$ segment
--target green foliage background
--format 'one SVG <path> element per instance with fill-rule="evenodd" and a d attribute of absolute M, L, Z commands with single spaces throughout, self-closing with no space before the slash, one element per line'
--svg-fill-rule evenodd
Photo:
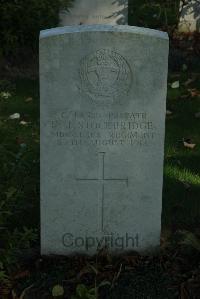
<path fill-rule="evenodd" d="M 168 31 L 177 27 L 178 24 L 180 11 L 179 12 L 180 4 L 180 0 L 129 0 L 129 23 L 130 25 L 146 27 L 157 29 L 160 29 Z"/>
<path fill-rule="evenodd" d="M 68 8 L 72 0 L 0 0 L 0 50 L 2 55 L 7 56 L 10 54 L 14 55 L 17 54 L 18 50 L 24 48 L 29 48 L 37 52 L 38 45 L 38 41 L 39 31 L 43 29 L 50 28 L 57 26 L 59 21 L 59 11 L 64 8 Z"/>

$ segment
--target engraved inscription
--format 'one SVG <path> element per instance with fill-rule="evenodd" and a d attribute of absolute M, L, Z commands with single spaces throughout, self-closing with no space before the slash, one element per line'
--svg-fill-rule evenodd
<path fill-rule="evenodd" d="M 128 177 L 126 178 L 106 178 L 105 173 L 105 157 L 106 153 L 104 152 L 99 152 L 99 156 L 101 160 L 100 162 L 101 168 L 101 174 L 99 178 L 78 178 L 75 180 L 82 182 L 96 182 L 100 183 L 101 187 L 101 228 L 102 232 L 105 232 L 104 222 L 105 198 L 105 184 L 109 182 L 109 183 L 114 182 L 118 182 L 125 183 L 128 188 Z"/>
<path fill-rule="evenodd" d="M 90 55 L 83 58 L 81 62 L 80 72 L 82 92 L 83 90 L 91 99 L 97 103 L 103 104 L 113 103 L 115 99 L 119 98 L 120 96 L 128 94 L 132 81 L 132 76 L 130 67 L 127 61 L 119 54 L 115 52 L 108 49 L 101 49 Z"/>
<path fill-rule="evenodd" d="M 68 110 L 57 113 L 56 117 L 48 122 L 48 123 L 51 128 L 51 136 L 53 137 L 52 141 L 56 142 L 59 145 L 63 145 L 75 147 L 80 146 L 146 146 L 154 142 L 157 132 L 155 125 L 145 112 L 114 112 L 110 111 L 104 112 L 93 112 L 89 111 L 85 112 Z"/>

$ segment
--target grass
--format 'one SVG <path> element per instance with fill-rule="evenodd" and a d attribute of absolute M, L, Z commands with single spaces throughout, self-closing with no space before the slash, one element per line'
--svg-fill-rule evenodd
<path fill-rule="evenodd" d="M 180 89 L 173 89 L 169 86 L 168 91 L 167 108 L 172 112 L 171 116 L 167 117 L 166 124 L 165 160 L 163 198 L 163 226 L 186 228 L 191 228 L 199 225 L 200 207 L 200 133 L 200 118 L 194 117 L 200 110 L 200 97 L 198 96 L 191 97 L 190 93 L 192 89 L 200 90 L 200 75 L 196 76 L 196 80 L 187 86 L 185 84 L 189 78 L 194 78 L 194 75 L 187 73 L 181 73 L 177 78 L 173 76 L 169 77 L 169 82 L 180 80 Z M 183 139 L 190 139 L 190 142 L 197 145 L 192 149 L 184 147 L 183 143 Z"/>
<path fill-rule="evenodd" d="M 0 102 L 0 137 L 1 141 L 0 148 L 0 208 L 1 212 L 0 223 L 0 227 L 4 230 L 12 231 L 16 227 L 21 230 L 23 226 L 30 227 L 39 227 L 39 106 L 38 83 L 28 80 L 23 80 L 12 84 L 5 91 L 4 88 L 7 82 L 3 82 L 2 91 L 11 93 L 7 99 L 1 93 Z M 20 113 L 20 119 L 9 119 L 9 116 L 15 113 Z M 32 101 L 27 101 L 27 98 L 32 98 Z M 20 123 L 23 120 L 25 124 Z"/>
<path fill-rule="evenodd" d="M 200 184 L 200 176 L 197 174 L 193 173 L 189 170 L 185 168 L 181 168 L 172 164 L 167 164 L 165 168 L 165 176 L 169 178 L 170 179 L 178 180 L 179 181 L 186 184 L 186 183 L 189 185 L 199 186 Z"/>

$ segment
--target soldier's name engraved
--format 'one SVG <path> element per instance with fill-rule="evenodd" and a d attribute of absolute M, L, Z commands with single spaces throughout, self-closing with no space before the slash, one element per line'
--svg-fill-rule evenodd
<path fill-rule="evenodd" d="M 93 112 L 89 111 L 83 112 L 66 110 L 58 112 L 53 119 L 48 122 L 51 129 L 51 135 L 53 139 L 56 139 L 59 145 L 73 145 L 71 146 L 98 145 L 146 145 L 155 139 L 156 135 L 156 126 L 150 119 L 146 112 L 117 112 L 115 113 L 111 111 L 103 112 Z"/>

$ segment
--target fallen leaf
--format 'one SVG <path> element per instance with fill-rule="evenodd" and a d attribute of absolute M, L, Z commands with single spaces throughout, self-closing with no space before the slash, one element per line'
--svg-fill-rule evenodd
<path fill-rule="evenodd" d="M 166 115 L 168 116 L 173 114 L 173 112 L 169 110 L 166 110 Z"/>
<path fill-rule="evenodd" d="M 1 96 L 3 99 L 7 99 L 12 96 L 11 95 L 9 92 L 1 92 L 0 94 L 0 98 Z"/>
<path fill-rule="evenodd" d="M 183 143 L 186 148 L 195 149 L 193 148 L 197 145 L 195 144 L 189 143 L 185 141 Z"/>
<path fill-rule="evenodd" d="M 31 97 L 29 97 L 25 99 L 25 102 L 29 102 L 33 101 L 33 98 Z"/>
<path fill-rule="evenodd" d="M 190 93 L 192 97 L 200 96 L 200 91 L 194 88 L 195 89 L 188 89 L 188 90 Z"/>
<path fill-rule="evenodd" d="M 15 113 L 11 115 L 10 114 L 9 119 L 15 120 L 13 119 L 19 119 L 20 118 L 20 114 L 19 113 Z"/>
<path fill-rule="evenodd" d="M 178 81 L 176 81 L 171 84 L 171 88 L 176 89 L 180 87 L 180 82 Z"/>
<path fill-rule="evenodd" d="M 20 124 L 23 125 L 27 125 L 29 124 L 25 121 L 20 121 Z"/>
<path fill-rule="evenodd" d="M 52 296 L 55 297 L 63 296 L 64 294 L 64 288 L 60 285 L 55 285 L 52 290 Z"/>
<path fill-rule="evenodd" d="M 20 146 L 22 148 L 26 148 L 28 146 L 24 143 L 21 143 Z"/>

